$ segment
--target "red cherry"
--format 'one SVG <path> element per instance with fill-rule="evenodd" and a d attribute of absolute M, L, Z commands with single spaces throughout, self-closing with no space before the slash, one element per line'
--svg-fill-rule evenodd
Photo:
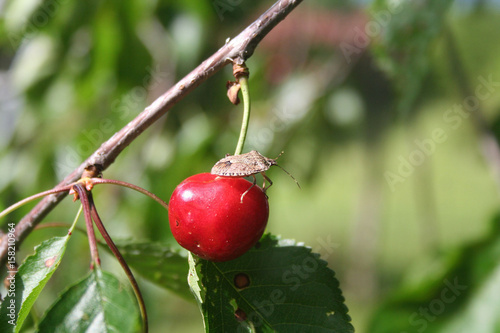
<path fill-rule="evenodd" d="M 174 237 L 181 246 L 202 258 L 213 261 L 227 261 L 237 258 L 249 250 L 261 237 L 267 224 L 269 212 L 267 197 L 260 187 L 254 185 L 244 196 L 242 202 L 242 196 L 253 184 L 242 178 L 222 177 L 208 173 L 202 173 L 187 178 L 176 187 L 169 201 L 169 219 L 170 227 Z"/>

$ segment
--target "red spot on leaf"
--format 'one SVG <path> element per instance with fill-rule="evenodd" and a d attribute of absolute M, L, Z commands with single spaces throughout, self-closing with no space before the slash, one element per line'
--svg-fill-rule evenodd
<path fill-rule="evenodd" d="M 53 266 L 57 258 L 57 256 L 53 256 L 55 257 L 50 258 L 45 261 L 45 265 L 46 267 L 50 267 Z"/>

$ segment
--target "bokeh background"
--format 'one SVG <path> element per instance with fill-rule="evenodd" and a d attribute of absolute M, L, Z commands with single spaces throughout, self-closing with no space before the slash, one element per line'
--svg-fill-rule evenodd
<path fill-rule="evenodd" d="M 300 182 L 301 190 L 277 167 L 267 173 L 274 183 L 269 192 L 271 213 L 268 231 L 303 243 L 320 253 L 337 275 L 357 332 L 459 332 L 460 320 L 480 324 L 467 332 L 500 332 L 500 324 L 492 318 L 500 309 L 499 300 L 480 296 L 498 291 L 500 247 L 498 222 L 500 179 L 500 2 L 487 0 L 347 1 L 305 1 L 262 41 L 249 61 L 252 116 L 245 151 L 256 149 L 270 158 L 284 151 L 278 162 Z M 140 111 L 272 5 L 273 1 L 179 0 L 78 1 L 74 0 L 0 0 L 0 208 L 55 185 Z M 167 200 L 178 182 L 195 173 L 207 172 L 218 159 L 235 150 L 243 107 L 231 105 L 226 97 L 225 82 L 233 78 L 229 65 L 193 92 L 128 147 L 105 173 L 105 177 L 130 182 L 145 188 Z M 173 242 L 166 213 L 157 203 L 134 192 L 111 186 L 100 186 L 94 190 L 97 207 L 113 238 Z M 151 317 L 152 332 L 201 332 L 204 326 L 196 304 L 139 278 Z M 88 243 L 84 234 L 75 235 L 60 267 L 35 305 L 34 322 L 65 287 L 87 274 L 89 260 Z M 67 232 L 60 228 L 47 228 L 34 231 L 21 246 L 21 259 L 43 240 Z M 71 222 L 79 207 L 67 197 L 43 222 Z M 446 281 L 467 286 L 449 303 L 439 295 L 449 287 Z M 103 267 L 125 279 L 114 259 L 104 255 Z M 9 215 L 0 223 L 17 222 L 30 209 L 31 204 Z"/>

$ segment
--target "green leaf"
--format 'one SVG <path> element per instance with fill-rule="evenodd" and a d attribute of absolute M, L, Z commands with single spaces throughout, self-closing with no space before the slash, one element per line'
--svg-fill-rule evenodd
<path fill-rule="evenodd" d="M 20 267 L 10 288 L 2 304 L 0 311 L 0 332 L 19 332 L 34 303 L 44 287 L 60 263 L 70 236 L 63 237 L 54 237 L 43 242 L 35 248 L 35 253 L 27 258 Z"/>
<path fill-rule="evenodd" d="M 201 308 L 203 302 L 204 296 L 203 290 L 200 286 L 199 272 L 197 269 L 197 261 L 191 252 L 189 252 L 188 260 L 189 264 L 188 284 L 193 295 L 196 301 Z"/>
<path fill-rule="evenodd" d="M 477 332 L 500 332 L 500 300 L 498 296 L 500 292 L 500 228 L 500 213 L 493 221 L 492 230 L 484 239 L 467 245 L 440 258 L 431 263 L 426 263 L 410 274 L 412 281 L 405 281 L 399 289 L 386 300 L 382 304 L 374 315 L 368 331 L 373 333 L 396 332 L 454 333 Z"/>
<path fill-rule="evenodd" d="M 500 319 L 498 315 L 500 312 L 500 301 L 498 297 L 500 294 L 500 265 L 497 265 L 496 269 L 491 275 L 481 286 L 475 293 L 471 300 L 464 306 L 464 309 L 451 319 L 441 332 L 445 333 L 457 333 L 480 332 L 500 332 Z"/>
<path fill-rule="evenodd" d="M 123 241 L 115 242 L 115 243 L 128 265 L 134 269 L 138 274 L 152 282 L 164 288 L 169 289 L 185 299 L 192 300 L 192 295 L 186 283 L 186 275 L 189 269 L 187 260 L 185 255 L 180 254 L 178 250 L 174 249 L 170 245 L 161 243 Z M 107 251 L 110 248 L 106 247 Z"/>
<path fill-rule="evenodd" d="M 319 255 L 311 253 L 309 248 L 296 245 L 293 241 L 287 240 L 279 241 L 275 236 L 265 235 L 253 249 L 238 259 L 226 262 L 216 263 L 200 259 L 198 263 L 200 267 L 202 288 L 205 293 L 205 298 L 202 306 L 207 332 L 243 332 L 247 331 L 266 332 L 354 332 L 347 309 L 344 303 L 344 299 L 333 271 L 327 267 L 327 263 L 319 259 Z"/>
<path fill-rule="evenodd" d="M 369 40 L 373 42 L 371 50 L 382 70 L 393 79 L 394 86 L 399 95 L 398 106 L 398 111 L 405 113 L 410 111 L 418 96 L 430 66 L 430 53 L 432 46 L 443 27 L 445 16 L 452 2 L 451 0 L 433 1 L 432 0 L 395 2 L 391 0 L 376 0 L 372 9 L 372 19 L 367 26 L 376 29 L 369 32 Z"/>
<path fill-rule="evenodd" d="M 134 333 L 140 330 L 139 312 L 135 299 L 131 294 L 126 286 L 121 283 L 114 276 L 99 269 L 95 269 L 85 278 L 65 291 L 46 314 L 39 324 L 38 332 L 107 332 Z"/>

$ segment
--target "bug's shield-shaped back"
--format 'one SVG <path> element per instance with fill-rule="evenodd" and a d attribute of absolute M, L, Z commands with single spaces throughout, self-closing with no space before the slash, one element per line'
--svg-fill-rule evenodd
<path fill-rule="evenodd" d="M 218 161 L 211 170 L 211 173 L 221 176 L 236 177 L 244 177 L 267 171 L 270 167 L 276 163 L 274 160 L 265 157 L 256 151 L 252 151 L 245 154 L 228 156 Z"/>

